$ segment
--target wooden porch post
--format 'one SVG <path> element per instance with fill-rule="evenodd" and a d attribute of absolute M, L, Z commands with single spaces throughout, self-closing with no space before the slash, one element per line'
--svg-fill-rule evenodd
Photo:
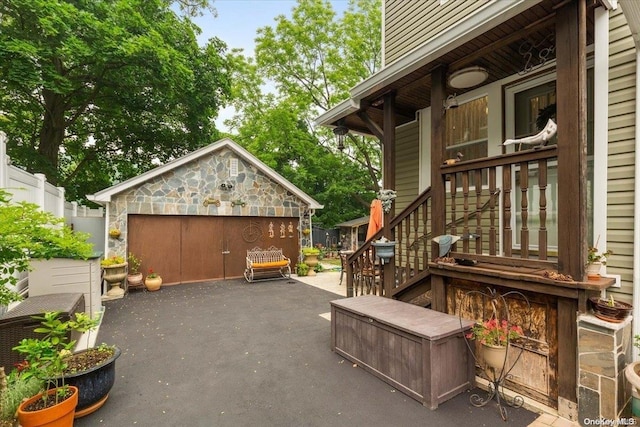
<path fill-rule="evenodd" d="M 558 141 L 558 256 L 559 272 L 573 276 L 577 280 L 583 279 L 587 247 L 586 242 L 587 228 L 586 151 L 586 5 L 585 0 L 573 0 L 558 8 L 556 21 L 557 101 Z M 558 407 L 560 414 L 566 416 L 572 406 L 571 402 L 577 402 L 576 379 L 577 367 L 575 345 L 577 341 L 577 331 L 576 318 L 578 308 L 576 300 L 558 299 L 558 343 L 565 343 L 558 346 Z"/>
<path fill-rule="evenodd" d="M 383 137 L 383 189 L 395 189 L 396 185 L 395 178 L 396 163 L 395 146 L 395 135 L 396 129 L 395 112 L 395 93 L 391 92 L 384 96 L 383 113 L 383 128 L 384 132 Z M 391 293 L 394 286 L 395 278 L 395 256 L 389 262 L 384 264 L 383 276 L 384 278 L 384 296 L 391 298 Z M 395 211 L 394 204 L 392 204 L 391 211 L 383 215 L 383 236 L 390 240 L 395 240 L 390 225 L 391 220 L 395 215 Z"/>
<path fill-rule="evenodd" d="M 557 98 L 558 142 L 558 260 L 560 273 L 572 275 L 577 281 L 583 279 L 587 248 L 586 238 L 587 232 L 587 206 L 586 171 L 587 167 L 586 154 L 587 150 L 586 137 L 587 106 L 586 93 L 586 5 L 584 0 L 575 0 L 560 8 L 557 13 L 556 26 Z"/>
<path fill-rule="evenodd" d="M 443 105 L 446 95 L 446 66 L 438 66 L 431 73 L 432 86 L 431 91 L 431 214 L 431 224 L 432 236 L 439 236 L 445 233 L 445 182 L 440 172 L 440 168 L 444 161 L 445 145 L 445 121 Z M 443 276 L 432 276 L 432 308 L 442 312 L 446 312 L 446 295 Z M 438 245 L 432 242 L 430 259 L 434 260 L 438 254 Z"/>

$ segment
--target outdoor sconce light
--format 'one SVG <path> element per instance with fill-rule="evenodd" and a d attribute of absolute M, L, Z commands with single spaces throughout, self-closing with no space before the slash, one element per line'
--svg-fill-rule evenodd
<path fill-rule="evenodd" d="M 457 108 L 459 105 L 455 94 L 451 95 L 449 95 L 443 103 L 443 107 L 445 111 L 450 109 Z"/>
<path fill-rule="evenodd" d="M 220 184 L 220 189 L 224 191 L 231 191 L 233 188 L 233 184 L 231 183 L 224 183 Z"/>
<path fill-rule="evenodd" d="M 347 134 L 348 134 L 349 130 L 347 127 L 342 124 L 340 124 L 333 129 L 333 133 L 337 136 L 338 140 L 338 144 L 337 146 L 338 150 L 343 151 L 345 147 L 344 144 L 344 139 Z"/>
<path fill-rule="evenodd" d="M 377 257 L 381 260 L 382 264 L 389 263 L 390 259 L 394 256 L 396 242 L 387 240 L 386 238 L 382 237 L 380 240 L 374 241 L 370 244 L 375 247 L 375 253 Z"/>

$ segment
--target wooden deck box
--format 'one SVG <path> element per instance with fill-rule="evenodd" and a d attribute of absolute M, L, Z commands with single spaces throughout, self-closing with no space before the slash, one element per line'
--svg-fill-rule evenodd
<path fill-rule="evenodd" d="M 473 387 L 475 379 L 474 360 L 465 341 L 464 333 L 470 329 L 474 322 L 451 315 L 386 298 L 370 295 L 331 301 L 332 350 L 358 365 L 431 409 L 436 409 L 439 404 L 464 391 Z"/>

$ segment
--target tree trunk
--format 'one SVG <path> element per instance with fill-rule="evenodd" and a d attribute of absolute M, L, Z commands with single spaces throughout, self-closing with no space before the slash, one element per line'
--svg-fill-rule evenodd
<path fill-rule="evenodd" d="M 46 162 L 44 171 L 40 171 L 47 176 L 47 181 L 54 185 L 57 185 L 57 175 L 59 148 L 62 145 L 65 133 L 65 110 L 62 96 L 46 89 L 43 92 L 45 108 L 42 127 L 40 133 L 40 139 L 38 148 L 38 152 Z"/>

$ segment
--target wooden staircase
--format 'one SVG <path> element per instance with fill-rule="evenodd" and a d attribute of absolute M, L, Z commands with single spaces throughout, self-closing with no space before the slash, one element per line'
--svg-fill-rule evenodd
<path fill-rule="evenodd" d="M 425 307 L 429 306 L 431 302 L 430 294 L 431 284 L 428 267 L 431 233 L 429 216 L 430 212 L 431 191 L 429 187 L 390 222 L 391 234 L 396 242 L 395 255 L 391 260 L 394 264 L 394 284 L 390 295 L 384 295 L 383 280 L 383 267 L 379 259 L 375 255 L 375 249 L 371 243 L 381 238 L 383 233 L 382 229 L 352 254 L 347 258 L 347 296 L 356 296 L 370 294 L 385 296 Z"/>

